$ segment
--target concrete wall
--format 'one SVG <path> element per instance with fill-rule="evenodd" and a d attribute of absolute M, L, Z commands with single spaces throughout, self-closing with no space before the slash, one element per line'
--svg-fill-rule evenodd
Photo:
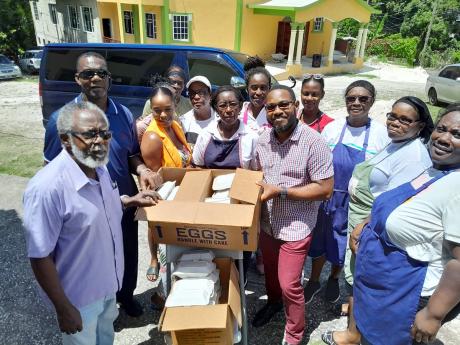
<path fill-rule="evenodd" d="M 111 23 L 112 39 L 117 41 L 121 41 L 120 34 L 120 28 L 116 3 L 106 3 L 98 2 L 98 10 L 100 19 L 101 35 L 103 34 L 102 18 L 106 18 L 110 19 Z"/>
<path fill-rule="evenodd" d="M 98 10 L 97 5 L 95 0 L 57 0 L 57 10 L 63 18 L 64 26 L 64 42 L 102 42 L 102 37 Z M 93 19 L 93 32 L 88 32 L 84 31 L 83 20 L 81 10 L 81 6 L 89 7 L 92 9 Z M 76 6 L 79 20 L 79 29 L 71 29 L 68 9 L 68 5 Z"/>
<path fill-rule="evenodd" d="M 49 43 L 62 42 L 63 34 L 63 20 L 62 16 L 57 13 L 57 24 L 53 24 L 51 17 L 49 8 L 48 4 L 55 4 L 57 1 L 39 0 L 34 1 L 30 1 L 30 6 L 35 30 L 36 38 L 37 45 L 43 45 Z M 38 13 L 38 20 L 36 20 L 33 3 L 35 2 L 37 7 Z"/>
<path fill-rule="evenodd" d="M 192 30 L 190 42 L 183 42 L 171 40 L 172 44 L 189 44 L 233 49 L 234 45 L 236 14 L 236 0 L 170 0 L 170 13 L 183 13 L 192 14 L 191 26 Z M 168 25 L 170 25 L 172 34 L 172 25 L 170 20 Z"/>

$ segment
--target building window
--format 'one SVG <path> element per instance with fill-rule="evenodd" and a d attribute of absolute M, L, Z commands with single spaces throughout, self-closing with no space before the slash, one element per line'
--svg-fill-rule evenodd
<path fill-rule="evenodd" d="M 56 6 L 56 5 L 57 4 L 49 4 L 49 7 L 50 17 L 53 24 L 57 24 Z"/>
<path fill-rule="evenodd" d="M 313 31 L 315 32 L 319 32 L 323 31 L 323 27 L 324 21 L 323 17 L 316 17 L 314 20 L 314 24 Z"/>
<path fill-rule="evenodd" d="M 156 18 L 155 14 L 150 13 L 146 13 L 145 15 L 146 27 L 146 36 L 150 38 L 156 39 L 157 37 L 157 33 Z"/>
<path fill-rule="evenodd" d="M 74 29 L 78 29 L 79 27 L 79 19 L 78 12 L 76 6 L 68 5 L 68 13 L 70 25 L 70 27 Z"/>
<path fill-rule="evenodd" d="M 124 11 L 124 23 L 125 33 L 130 34 L 134 34 L 133 16 L 133 12 L 131 11 Z"/>
<path fill-rule="evenodd" d="M 33 1 L 32 5 L 33 3 L 33 6 L 34 16 L 36 20 L 39 20 L 39 14 L 37 6 L 37 2 L 35 1 Z"/>
<path fill-rule="evenodd" d="M 189 41 L 189 15 L 185 14 L 186 15 L 178 14 L 174 14 L 172 17 L 173 36 L 173 40 L 182 41 Z"/>
<path fill-rule="evenodd" d="M 82 6 L 81 9 L 82 19 L 83 23 L 83 27 L 84 31 L 89 32 L 94 32 L 92 8 Z"/>

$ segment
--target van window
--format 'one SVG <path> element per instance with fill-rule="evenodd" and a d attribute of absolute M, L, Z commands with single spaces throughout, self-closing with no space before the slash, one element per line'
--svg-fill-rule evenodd
<path fill-rule="evenodd" d="M 143 86 L 150 87 L 150 77 L 157 74 L 163 75 L 166 70 L 172 63 L 175 53 L 166 51 L 158 51 L 136 50 L 131 49 L 127 50 L 108 50 L 107 56 L 108 68 L 112 75 L 112 80 L 114 85 L 119 84 L 137 86 Z"/>
<path fill-rule="evenodd" d="M 239 75 L 220 57 L 216 57 L 215 61 L 211 56 L 205 56 L 205 54 L 190 54 L 188 58 L 189 72 L 190 78 L 198 75 L 202 75 L 208 78 L 212 85 L 222 86 L 223 85 L 228 85 L 232 76 Z"/>
<path fill-rule="evenodd" d="M 45 77 L 47 80 L 66 81 L 75 81 L 74 77 L 76 70 L 76 63 L 78 56 L 83 53 L 88 51 L 88 49 L 52 49 L 52 48 L 48 50 Z M 105 55 L 105 49 L 91 49 L 91 51 L 97 52 L 103 56 Z"/>

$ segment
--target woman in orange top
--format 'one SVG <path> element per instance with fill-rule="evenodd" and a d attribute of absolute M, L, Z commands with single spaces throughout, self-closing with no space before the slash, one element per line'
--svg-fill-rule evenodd
<path fill-rule="evenodd" d="M 147 167 L 154 171 L 158 171 L 162 167 L 177 167 L 181 168 L 189 165 L 191 157 L 191 151 L 186 141 L 185 136 L 181 127 L 174 119 L 175 110 L 174 95 L 174 91 L 163 82 L 159 82 L 153 86 L 152 92 L 150 97 L 153 120 L 148 127 L 142 138 L 141 145 L 141 150 L 142 156 Z M 159 267 L 157 255 L 158 246 L 154 241 L 152 229 L 148 228 L 148 239 L 151 256 L 151 261 L 147 273 L 147 279 L 154 281 L 159 277 Z"/>

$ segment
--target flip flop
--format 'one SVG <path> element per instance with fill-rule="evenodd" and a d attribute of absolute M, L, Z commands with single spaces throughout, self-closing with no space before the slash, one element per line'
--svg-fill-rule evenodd
<path fill-rule="evenodd" d="M 159 277 L 159 265 L 155 266 L 149 266 L 146 272 L 147 279 L 150 281 L 155 282 Z M 154 276 L 157 278 L 153 279 L 149 279 L 149 276 Z"/>
<path fill-rule="evenodd" d="M 327 331 L 321 335 L 322 341 L 327 344 L 330 345 L 339 345 L 334 341 L 333 334 L 334 332 L 329 330 Z"/>

